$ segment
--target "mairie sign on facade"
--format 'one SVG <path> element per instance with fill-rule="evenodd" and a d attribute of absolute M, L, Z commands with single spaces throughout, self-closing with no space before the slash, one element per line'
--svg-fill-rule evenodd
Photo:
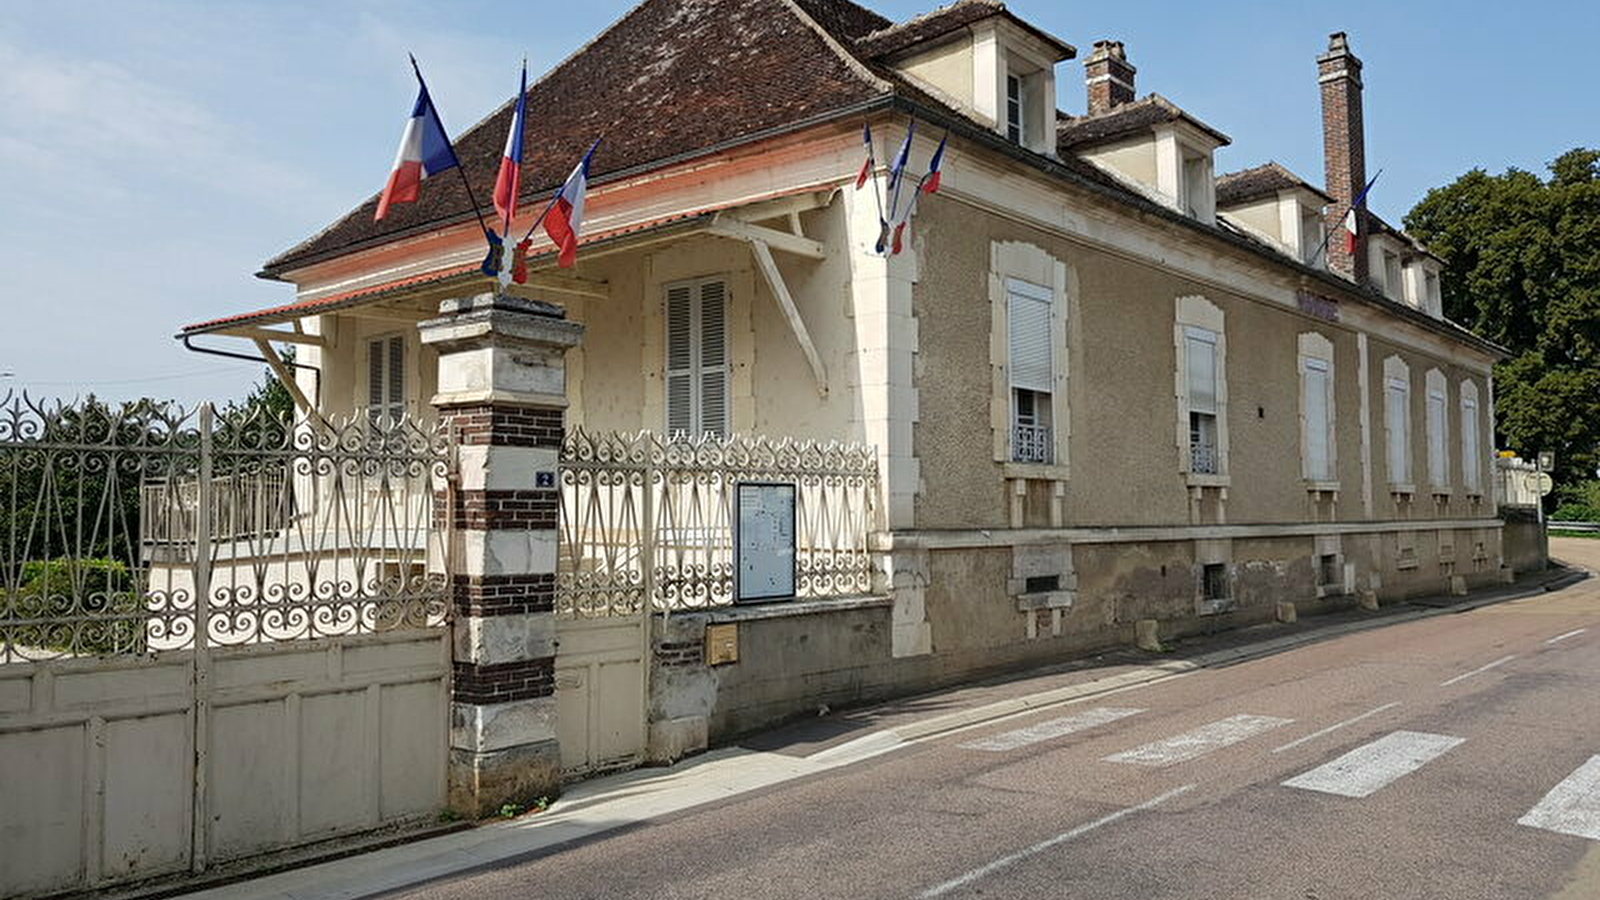
<path fill-rule="evenodd" d="M 1339 302 L 1335 299 L 1303 290 L 1296 292 L 1297 305 L 1301 311 L 1316 318 L 1330 322 L 1339 322 Z"/>

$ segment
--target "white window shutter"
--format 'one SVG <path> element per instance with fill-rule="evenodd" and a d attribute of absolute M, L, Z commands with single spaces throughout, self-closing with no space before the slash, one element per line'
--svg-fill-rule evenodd
<path fill-rule="evenodd" d="M 388 356 L 388 386 L 387 409 L 391 422 L 397 422 L 404 416 L 405 408 L 404 338 L 396 336 L 389 339 Z"/>
<path fill-rule="evenodd" d="M 1394 483 L 1404 483 L 1409 481 L 1409 458 L 1408 435 L 1409 409 L 1409 388 L 1405 383 L 1391 380 L 1386 387 L 1386 406 L 1387 460 L 1390 481 Z"/>
<path fill-rule="evenodd" d="M 1185 328 L 1185 349 L 1189 407 L 1189 411 L 1216 415 L 1217 406 L 1216 336 L 1207 330 L 1195 328 Z"/>
<path fill-rule="evenodd" d="M 368 410 L 371 417 L 375 419 L 382 415 L 385 392 L 384 368 L 385 364 L 385 349 L 383 340 L 369 341 L 369 371 Z"/>
<path fill-rule="evenodd" d="M 1446 427 L 1445 414 L 1445 398 L 1442 393 L 1430 391 L 1427 400 L 1427 434 L 1429 453 L 1429 475 L 1434 485 L 1447 485 L 1449 478 L 1445 436 Z"/>
<path fill-rule="evenodd" d="M 1008 328 L 1009 350 L 1008 361 L 1011 385 L 1016 388 L 1045 393 L 1054 392 L 1051 316 L 1052 299 L 1050 289 L 1019 282 L 1010 282 L 1008 286 Z"/>
<path fill-rule="evenodd" d="M 1312 480 L 1327 481 L 1332 479 L 1332 470 L 1329 449 L 1329 435 L 1330 429 L 1328 395 L 1330 381 L 1326 363 L 1315 359 L 1306 359 L 1304 370 L 1304 415 L 1306 466 L 1306 473 Z"/>
<path fill-rule="evenodd" d="M 666 427 L 669 434 L 694 433 L 694 405 L 695 385 L 693 335 L 694 315 L 693 286 L 689 284 L 668 285 L 665 298 L 666 355 L 665 367 Z"/>
<path fill-rule="evenodd" d="M 729 430 L 728 401 L 728 366 L 726 310 L 727 295 L 725 282 L 717 280 L 701 282 L 698 300 L 699 326 L 698 330 L 699 418 L 697 433 L 709 433 L 719 436 L 726 436 Z"/>
<path fill-rule="evenodd" d="M 1466 487 L 1476 490 L 1480 487 L 1480 473 L 1484 462 L 1479 457 L 1479 428 L 1477 403 L 1470 399 L 1462 399 L 1461 434 L 1463 478 Z"/>

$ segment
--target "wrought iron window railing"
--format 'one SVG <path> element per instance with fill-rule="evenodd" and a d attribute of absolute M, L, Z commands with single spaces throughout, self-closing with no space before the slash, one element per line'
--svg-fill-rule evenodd
<path fill-rule="evenodd" d="M 1014 423 L 1012 431 L 1012 458 L 1014 462 L 1048 464 L 1053 461 L 1053 434 L 1050 426 Z"/>
<path fill-rule="evenodd" d="M 1216 445 L 1204 442 L 1190 441 L 1191 472 L 1198 474 L 1219 474 L 1219 456 Z"/>
<path fill-rule="evenodd" d="M 714 607 L 733 603 L 735 487 L 741 481 L 785 482 L 796 484 L 796 595 L 815 598 L 866 593 L 872 586 L 868 538 L 874 527 L 878 475 L 875 451 L 869 446 L 747 436 L 690 438 L 650 433 L 592 433 L 578 428 L 568 433 L 561 450 L 561 471 L 556 610 L 561 617 L 582 618 L 636 614 L 647 608 L 660 611 Z"/>

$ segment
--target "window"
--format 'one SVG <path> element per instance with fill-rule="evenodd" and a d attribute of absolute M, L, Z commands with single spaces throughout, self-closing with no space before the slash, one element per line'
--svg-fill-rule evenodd
<path fill-rule="evenodd" d="M 1430 483 L 1437 493 L 1447 490 L 1450 482 L 1447 443 L 1447 405 L 1445 377 L 1436 369 L 1428 372 L 1426 376 L 1426 395 L 1425 418 Z"/>
<path fill-rule="evenodd" d="M 1425 310 L 1435 316 L 1442 316 L 1442 300 L 1439 275 L 1432 271 L 1426 271 L 1424 276 L 1425 290 Z"/>
<path fill-rule="evenodd" d="M 1384 269 L 1384 294 L 1393 299 L 1403 299 L 1402 272 L 1400 257 L 1392 251 L 1384 250 L 1382 254 Z"/>
<path fill-rule="evenodd" d="M 1055 373 L 1051 320 L 1053 293 L 1050 288 L 1014 279 L 1007 279 L 1008 359 L 1011 395 L 1011 460 L 1017 462 L 1049 464 L 1053 462 L 1054 432 L 1051 419 Z"/>
<path fill-rule="evenodd" d="M 1322 216 L 1317 210 L 1302 207 L 1300 226 L 1301 230 L 1300 245 L 1303 261 L 1309 265 L 1325 267 L 1325 255 L 1323 251 L 1324 232 Z"/>
<path fill-rule="evenodd" d="M 1333 400 L 1332 367 L 1330 360 L 1321 356 L 1306 355 L 1307 338 L 1318 339 L 1321 335 L 1302 335 L 1301 376 L 1303 475 L 1307 480 L 1318 482 L 1332 482 L 1335 477 L 1333 446 Z M 1327 354 L 1331 356 L 1331 345 L 1324 339 L 1317 341 Z"/>
<path fill-rule="evenodd" d="M 368 418 L 375 424 L 391 424 L 400 420 L 405 415 L 405 349 L 403 336 L 396 335 L 370 340 L 368 348 Z"/>
<path fill-rule="evenodd" d="M 1460 418 L 1461 440 L 1461 461 L 1464 486 L 1469 494 L 1479 494 L 1482 490 L 1482 470 L 1485 462 L 1481 458 L 1480 437 L 1480 425 L 1478 415 L 1478 397 L 1476 383 L 1465 380 L 1461 385 L 1461 409 Z"/>
<path fill-rule="evenodd" d="M 1185 154 L 1183 158 L 1183 175 L 1185 212 L 1191 216 L 1199 218 L 1203 217 L 1211 205 L 1208 201 L 1208 195 L 1212 189 L 1207 171 L 1208 167 L 1204 156 Z"/>
<path fill-rule="evenodd" d="M 1221 474 L 1218 435 L 1217 369 L 1217 334 L 1206 329 L 1190 326 L 1185 328 L 1185 352 L 1188 393 L 1189 441 L 1191 471 L 1198 474 Z"/>
<path fill-rule="evenodd" d="M 1007 139 L 1020 144 L 1025 143 L 1025 102 L 1023 78 L 1014 74 L 1007 74 L 1006 79 L 1006 100 L 1005 119 Z"/>
<path fill-rule="evenodd" d="M 1204 600 L 1215 601 L 1229 599 L 1229 582 L 1226 563 L 1222 563 L 1204 564 L 1202 572 L 1202 596 Z"/>
<path fill-rule="evenodd" d="M 705 278 L 668 285 L 665 290 L 666 357 L 665 373 L 666 409 L 666 431 L 671 434 L 726 436 L 729 432 L 728 391 L 729 383 L 726 308 L 728 296 L 726 282 L 720 278 Z"/>
<path fill-rule="evenodd" d="M 1318 557 L 1317 582 L 1319 587 L 1326 587 L 1340 585 L 1342 581 L 1338 554 L 1323 554 Z"/>
<path fill-rule="evenodd" d="M 1410 387 L 1408 370 L 1398 358 L 1392 357 L 1385 362 L 1385 418 L 1388 480 L 1392 486 L 1401 487 L 1411 484 L 1411 464 Z"/>
<path fill-rule="evenodd" d="M 1032 576 L 1026 577 L 1024 583 L 1024 592 L 1030 594 L 1055 592 L 1060 590 L 1060 574 Z"/>

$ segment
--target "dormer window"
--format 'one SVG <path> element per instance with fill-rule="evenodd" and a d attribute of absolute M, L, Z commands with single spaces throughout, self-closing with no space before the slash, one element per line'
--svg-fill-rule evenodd
<path fill-rule="evenodd" d="M 1384 294 L 1392 299 L 1403 299 L 1402 276 L 1401 260 L 1399 254 L 1386 248 L 1382 253 L 1384 280 Z"/>
<path fill-rule="evenodd" d="M 1323 252 L 1324 232 L 1324 221 L 1320 210 L 1297 205 L 1300 211 L 1300 241 L 1299 248 L 1302 254 L 1302 259 L 1306 264 L 1326 268 L 1326 256 Z"/>
<path fill-rule="evenodd" d="M 1426 311 L 1437 317 L 1442 317 L 1442 299 L 1439 275 L 1431 270 L 1426 270 L 1424 276 Z"/>
<path fill-rule="evenodd" d="M 1185 212 L 1197 218 L 1202 218 L 1202 210 L 1209 210 L 1212 205 L 1213 188 L 1208 157 L 1197 153 L 1185 152 L 1183 160 L 1183 184 Z"/>
<path fill-rule="evenodd" d="M 1005 123 L 1007 139 L 1019 144 L 1024 144 L 1025 128 L 1025 115 L 1024 88 L 1022 78 L 1014 74 L 1008 74 L 1006 78 L 1006 112 Z"/>

